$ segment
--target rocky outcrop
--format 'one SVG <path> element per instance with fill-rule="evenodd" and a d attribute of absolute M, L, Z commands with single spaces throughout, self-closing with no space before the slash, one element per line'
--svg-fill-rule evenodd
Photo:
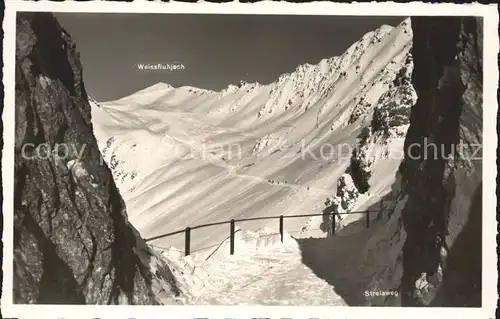
<path fill-rule="evenodd" d="M 411 107 L 415 104 L 417 96 L 411 83 L 411 77 L 413 70 L 413 59 L 410 53 L 408 54 L 402 67 L 394 78 L 391 86 L 380 98 L 374 108 L 372 119 L 369 126 L 365 127 L 359 136 L 359 142 L 352 155 L 349 169 L 347 173 L 351 175 L 358 190 L 362 193 L 368 192 L 370 185 L 370 179 L 377 163 L 391 159 L 397 159 L 394 153 L 395 149 L 400 149 L 397 139 L 403 139 L 408 128 L 410 111 Z"/>
<path fill-rule="evenodd" d="M 416 93 L 411 83 L 411 78 L 414 68 L 412 55 L 408 53 L 405 63 L 396 76 L 393 81 L 391 88 L 385 93 L 381 97 L 378 104 L 375 108 L 371 123 L 372 133 L 378 133 L 386 138 L 392 137 L 395 138 L 400 138 L 405 136 L 408 127 L 411 108 L 415 103 L 417 98 Z"/>
<path fill-rule="evenodd" d="M 401 68 L 396 73 L 387 91 L 383 93 L 373 107 L 362 109 L 362 113 L 373 109 L 372 118 L 368 125 L 363 128 L 357 137 L 358 141 L 350 156 L 350 164 L 343 175 L 337 180 L 337 192 L 335 197 L 325 203 L 328 212 L 345 213 L 350 211 L 355 205 L 360 195 L 369 192 L 371 187 L 370 182 L 374 172 L 382 171 L 386 174 L 392 174 L 396 172 L 401 161 L 395 151 L 401 149 L 403 140 L 409 125 L 410 109 L 415 103 L 417 98 L 416 93 L 411 83 L 411 78 L 413 70 L 413 57 L 408 53 Z M 340 230 L 342 215 L 338 215 L 336 223 Z M 410 21 L 405 20 L 402 24 L 405 24 Z M 352 114 L 357 113 L 356 108 Z M 382 215 L 382 210 L 377 216 Z M 333 224 L 329 220 L 328 225 Z"/>
<path fill-rule="evenodd" d="M 352 179 L 351 175 L 347 174 L 342 174 L 339 178 L 337 182 L 337 192 L 335 196 L 331 199 L 327 198 L 327 202 L 325 205 L 331 208 L 332 213 L 346 213 L 350 211 L 356 203 L 359 196 L 359 192 Z"/>
<path fill-rule="evenodd" d="M 338 178 L 336 187 L 337 189 L 336 195 L 332 198 L 328 197 L 324 203 L 326 207 L 323 211 L 324 215 L 323 218 L 323 222 L 319 228 L 329 233 L 340 230 L 343 226 L 341 222 L 346 213 L 350 212 L 355 205 L 358 199 L 360 194 L 350 174 L 344 173 Z M 309 230 L 313 219 L 309 220 L 302 229 L 304 231 Z M 335 224 L 335 229 L 331 228 Z M 335 223 L 332 222 L 335 217 Z"/>
<path fill-rule="evenodd" d="M 14 303 L 90 304 L 159 304 L 178 293 L 173 277 L 168 267 L 144 242 L 128 222 L 124 204 L 106 164 L 102 159 L 92 131 L 90 107 L 82 79 L 82 69 L 74 43 L 68 33 L 62 28 L 50 13 L 18 13 L 17 20 L 15 90 L 16 106 L 15 147 L 14 240 Z"/>
<path fill-rule="evenodd" d="M 482 127 L 482 20 L 473 18 L 451 18 L 413 17 L 412 21 L 414 70 L 411 82 L 418 93 L 418 100 L 411 112 L 410 123 L 404 145 L 405 157 L 400 169 L 402 179 L 401 190 L 407 199 L 402 212 L 403 226 L 407 236 L 403 249 L 403 272 L 401 284 L 402 304 L 406 306 L 431 305 L 444 306 L 481 306 L 481 188 L 482 170 L 481 163 Z"/>
<path fill-rule="evenodd" d="M 354 183 L 351 176 L 347 174 L 343 174 L 337 182 L 337 196 L 340 208 L 339 213 L 346 212 L 350 211 L 354 205 L 359 196 L 359 192 Z"/>

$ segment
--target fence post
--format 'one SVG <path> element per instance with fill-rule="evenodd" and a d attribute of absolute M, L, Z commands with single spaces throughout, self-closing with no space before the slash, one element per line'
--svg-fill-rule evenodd
<path fill-rule="evenodd" d="M 186 227 L 185 232 L 185 256 L 189 256 L 190 254 L 190 245 L 191 229 L 190 227 Z"/>
<path fill-rule="evenodd" d="M 230 224 L 230 254 L 233 255 L 234 255 L 234 251 L 235 233 L 235 220 L 233 219 L 231 219 Z"/>
<path fill-rule="evenodd" d="M 331 235 L 334 236 L 336 231 L 336 214 L 334 213 L 332 213 L 331 230 Z"/>
<path fill-rule="evenodd" d="M 370 212 L 368 209 L 366 212 L 366 228 L 369 228 L 370 226 Z"/>
<path fill-rule="evenodd" d="M 280 215 L 279 220 L 279 229 L 281 241 L 282 244 L 284 241 L 284 219 L 283 215 Z"/>

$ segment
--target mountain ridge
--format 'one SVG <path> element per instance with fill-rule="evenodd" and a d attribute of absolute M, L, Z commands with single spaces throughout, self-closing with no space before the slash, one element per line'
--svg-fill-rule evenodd
<path fill-rule="evenodd" d="M 166 89 L 190 89 L 196 91 L 214 94 L 220 94 L 229 92 L 233 92 L 244 87 L 249 86 L 253 88 L 271 86 L 281 80 L 309 69 L 320 69 L 325 64 L 329 64 L 345 55 L 351 55 L 359 41 L 357 41 L 345 50 L 343 54 L 320 59 L 317 63 L 311 63 L 307 62 L 299 64 L 291 71 L 282 73 L 276 77 L 276 80 L 266 84 L 261 83 L 258 81 L 247 81 L 242 79 L 234 83 L 229 83 L 226 87 L 219 90 L 209 89 L 200 87 L 196 87 L 188 85 L 173 86 L 167 82 L 161 81 L 118 99 L 119 100 L 127 98 L 133 95 L 152 90 L 152 89 L 164 87 Z M 375 30 L 368 32 L 362 36 L 361 40 L 370 38 L 378 40 L 379 37 L 403 25 L 409 25 L 409 17 L 401 22 L 398 26 L 383 25 Z M 111 102 L 109 101 L 102 101 L 102 103 Z"/>

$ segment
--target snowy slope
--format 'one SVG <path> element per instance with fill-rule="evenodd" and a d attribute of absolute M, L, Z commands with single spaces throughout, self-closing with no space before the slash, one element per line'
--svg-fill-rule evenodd
<path fill-rule="evenodd" d="M 125 200 L 130 220 L 145 238 L 196 225 L 242 218 L 314 213 L 321 213 L 326 199 L 337 194 L 337 180 L 351 164 L 351 153 L 345 151 L 346 145 L 355 146 L 361 129 L 371 124 L 373 111 L 388 103 L 386 93 L 395 87 L 393 81 L 407 61 L 411 42 L 411 29 L 408 20 L 396 27 L 384 26 L 365 35 L 341 56 L 324 59 L 315 65 L 300 65 L 291 73 L 281 75 L 275 82 L 266 85 L 242 82 L 218 92 L 190 87 L 175 88 L 167 84 L 160 83 L 119 100 L 99 103 L 100 107 L 92 107 L 92 117 L 95 133 L 105 160 L 109 163 L 121 193 Z M 192 232 L 192 251 L 209 250 L 225 240 L 229 232 L 228 224 L 215 227 L 198 229 Z M 153 245 L 160 247 L 184 247 L 183 234 L 153 241 Z M 238 227 L 254 231 L 268 226 L 277 230 L 277 220 L 242 223 Z M 292 235 L 298 235 L 308 219 L 286 219 L 285 229 Z M 370 168 L 373 172 L 371 195 L 386 194 L 389 180 L 378 185 L 377 168 Z M 390 179 L 397 167 L 395 163 L 382 172 Z M 379 161 L 378 168 L 387 166 Z"/>

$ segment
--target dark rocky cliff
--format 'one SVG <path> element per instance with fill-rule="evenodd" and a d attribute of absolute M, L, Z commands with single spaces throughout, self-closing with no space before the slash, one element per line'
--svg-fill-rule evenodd
<path fill-rule="evenodd" d="M 90 107 L 82 79 L 82 69 L 75 46 L 70 36 L 49 13 L 19 13 L 17 20 L 16 53 L 16 88 L 14 228 L 14 303 L 112 304 L 157 304 L 179 293 L 168 266 L 150 250 L 128 222 L 124 204 L 106 164 L 102 161 L 92 129 Z"/>
<path fill-rule="evenodd" d="M 482 196 L 481 187 L 482 172 L 481 159 L 482 133 L 482 20 L 473 18 L 413 17 L 412 21 L 414 70 L 411 81 L 419 97 L 411 112 L 410 124 L 405 141 L 405 157 L 400 167 L 401 181 L 401 192 L 406 195 L 406 203 L 402 212 L 403 226 L 407 236 L 403 248 L 403 274 L 400 288 L 402 293 L 402 304 L 408 306 L 428 305 L 445 306 L 481 306 L 481 219 L 482 213 L 481 200 Z"/>

